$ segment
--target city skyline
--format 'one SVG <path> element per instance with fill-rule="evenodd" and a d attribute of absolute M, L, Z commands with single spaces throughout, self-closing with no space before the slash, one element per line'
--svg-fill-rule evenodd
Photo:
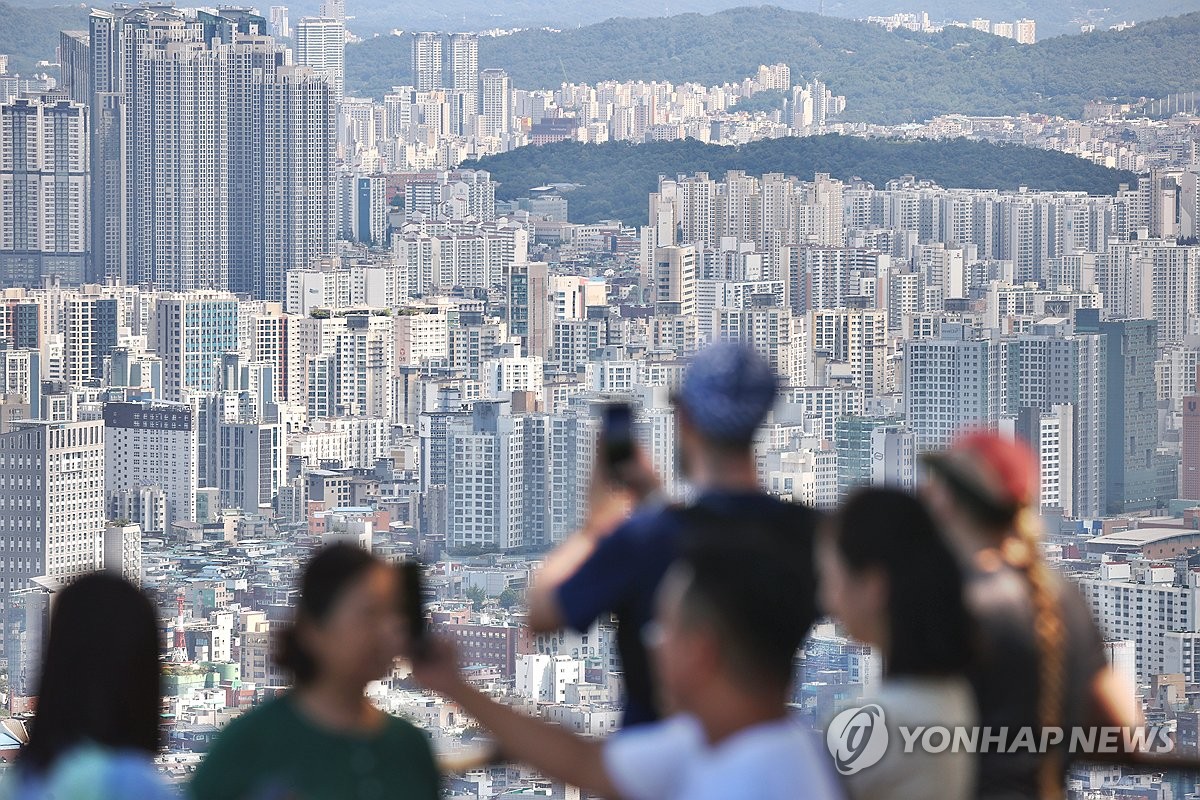
<path fill-rule="evenodd" d="M 582 631 L 533 634 L 527 597 L 549 553 L 586 522 L 605 407 L 629 403 L 631 440 L 658 474 L 665 503 L 694 500 L 677 413 L 683 377 L 696 355 L 720 341 L 749 345 L 778 378 L 777 400 L 754 438 L 753 478 L 771 496 L 831 512 L 861 487 L 917 488 L 927 476 L 923 458 L 979 427 L 1028 444 L 1037 462 L 1034 500 L 1046 560 L 1076 584 L 1100 629 L 1110 664 L 1131 687 L 1148 719 L 1172 716 L 1185 754 L 1200 754 L 1184 731 L 1200 719 L 1190 686 L 1200 682 L 1200 194 L 1200 120 L 1193 90 L 1151 86 L 1140 100 L 1105 93 L 1060 114 L 937 113 L 902 123 L 855 117 L 863 96 L 845 74 L 766 57 L 736 80 L 567 79 L 568 64 L 547 60 L 541 89 L 488 59 L 490 19 L 406 32 L 405 75 L 375 96 L 356 95 L 361 4 L 332 1 L 254 10 L 138 5 L 88 11 L 88 30 L 62 30 L 46 75 L 12 74 L 0 55 L 0 640 L 7 665 L 6 711 L 23 719 L 36 707 L 36 669 L 52 596 L 91 570 L 113 570 L 152 592 L 161 620 L 166 747 L 158 766 L 176 782 L 188 779 L 221 726 L 290 685 L 273 658 L 302 564 L 320 545 L 348 541 L 392 562 L 419 558 L 426 566 L 431 627 L 458 642 L 477 688 L 589 737 L 619 727 L 622 672 L 616 627 L 607 617 Z M 795 656 L 792 709 L 817 726 L 880 686 L 883 655 L 826 619 Z M 962 36 L 968 53 L 1035 52 L 1047 40 L 1038 12 L 953 10 L 943 6 L 844 23 L 875 37 Z M 463 750 L 476 730 L 460 707 L 420 690 L 401 663 L 367 690 L 373 703 L 424 728 L 439 751 Z M 945 180 L 924 173 L 965 138 L 984 153 L 1064 167 L 1035 187 L 994 181 L 966 156 L 945 156 Z M 550 788 L 538 774 L 482 770 L 462 778 L 463 797 Z M 753 148 L 772 141 L 813 143 L 815 156 L 780 170 L 752 160 Z M 923 170 L 896 148 L 872 163 L 846 165 L 838 154 L 860 144 L 922 144 Z M 1183 796 L 1116 766 L 1104 780 L 1153 800 Z M 1073 800 L 1095 800 L 1088 766 L 1071 773 Z M 600 175 L 614 157 L 630 172 Z"/>

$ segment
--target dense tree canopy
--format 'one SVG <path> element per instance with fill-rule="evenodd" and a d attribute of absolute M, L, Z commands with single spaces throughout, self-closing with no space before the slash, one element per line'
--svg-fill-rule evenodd
<path fill-rule="evenodd" d="M 36 9 L 0 2 L 0 53 L 10 55 L 9 71 L 25 75 L 35 72 L 48 71 L 57 78 L 57 69 L 34 69 L 38 61 L 54 61 L 60 30 L 87 30 L 89 10 L 87 5 L 61 6 Z"/>
<path fill-rule="evenodd" d="M 921 121 L 943 113 L 1008 114 L 1029 111 L 1078 116 L 1084 102 L 1101 97 L 1134 98 L 1200 89 L 1200 13 L 1152 21 L 1121 32 L 1105 31 L 1050 39 L 1032 46 L 958 27 L 936 34 L 890 31 L 865 23 L 769 7 L 737 8 L 712 15 L 687 14 L 657 19 L 617 19 L 564 32 L 526 31 L 510 36 L 480 39 L 480 66 L 505 68 L 520 88 L 555 87 L 566 81 L 593 83 L 608 79 L 653 79 L 714 84 L 736 81 L 754 73 L 759 64 L 789 63 L 795 80 L 819 76 L 837 93 L 847 95 L 847 119 L 886 122 Z M 354 92 L 380 97 L 390 86 L 409 83 L 411 36 L 379 37 L 347 49 L 347 87 Z"/>
<path fill-rule="evenodd" d="M 1098 194 L 1112 194 L 1121 182 L 1135 182 L 1134 174 L 1107 169 L 1064 153 L 965 140 L 937 141 L 907 141 L 830 136 L 768 140 L 737 147 L 709 145 L 693 140 L 634 145 L 616 142 L 594 145 L 566 142 L 539 147 L 526 147 L 465 165 L 489 170 L 499 183 L 498 196 L 504 200 L 522 196 L 532 187 L 558 182 L 580 184 L 567 194 L 571 220 L 579 223 L 615 218 L 634 225 L 647 222 L 647 194 L 656 190 L 658 176 L 708 172 L 717 177 L 734 168 L 755 176 L 776 171 L 808 179 L 816 172 L 826 172 L 839 179 L 861 178 L 879 186 L 904 174 L 932 180 L 944 187 L 1049 190 L 1080 190 Z"/>

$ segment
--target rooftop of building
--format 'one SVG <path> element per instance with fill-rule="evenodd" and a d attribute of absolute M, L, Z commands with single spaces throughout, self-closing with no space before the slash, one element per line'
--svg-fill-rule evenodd
<path fill-rule="evenodd" d="M 1117 547 L 1139 547 L 1166 542 L 1173 539 L 1200 536 L 1200 531 L 1189 529 L 1158 527 L 1147 527 L 1120 531 L 1102 535 L 1088 540 L 1087 545 L 1101 545 Z"/>

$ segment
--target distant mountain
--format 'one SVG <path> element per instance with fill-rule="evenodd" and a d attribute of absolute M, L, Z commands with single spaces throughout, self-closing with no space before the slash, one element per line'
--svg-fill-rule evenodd
<path fill-rule="evenodd" d="M 1136 182 L 1135 174 L 1108 169 L 1064 153 L 959 139 L 947 141 L 901 141 L 832 136 L 766 140 L 739 147 L 709 145 L 693 140 L 635 145 L 613 142 L 595 146 L 566 142 L 539 147 L 531 146 L 463 165 L 489 170 L 499 185 L 497 194 L 502 200 L 525 196 L 532 187 L 558 182 L 581 184 L 567 195 L 571 221 L 583 223 L 616 218 L 630 224 L 646 224 L 648 194 L 657 188 L 657 177 L 705 171 L 718 176 L 733 168 L 755 175 L 780 172 L 810 179 L 815 172 L 826 172 L 839 179 L 862 178 L 878 186 L 906 174 L 932 180 L 945 187 L 1051 190 L 1080 190 L 1096 194 L 1113 194 L 1121 183 Z"/>
<path fill-rule="evenodd" d="M 33 73 L 37 61 L 55 61 L 60 30 L 79 30 L 88 28 L 89 5 L 84 4 L 69 6 L 57 5 L 50 7 L 34 8 L 0 1 L 0 54 L 8 54 L 10 58 L 9 71 L 23 75 Z"/>
<path fill-rule="evenodd" d="M 480 41 L 480 66 L 508 69 L 518 88 L 556 87 L 564 81 L 596 82 L 607 79 L 654 79 L 712 84 L 740 80 L 761 65 L 784 61 L 792 67 L 793 78 L 819 76 L 837 93 L 846 95 L 848 119 L 886 122 L 921 121 L 942 113 L 1003 114 L 1027 111 L 1078 115 L 1084 102 L 1099 97 L 1160 96 L 1177 91 L 1200 90 L 1200 13 L 1148 22 L 1121 32 L 1106 31 L 1052 39 L 1030 46 L 967 29 L 949 29 L 937 35 L 887 30 L 875 25 L 769 7 L 745 7 L 708 15 L 688 14 L 656 19 L 617 19 L 565 32 L 529 31 Z M 347 86 L 351 92 L 380 96 L 391 86 L 409 81 L 411 36 L 386 36 L 347 48 Z"/>
<path fill-rule="evenodd" d="M 347 0 L 348 12 L 354 17 L 350 28 L 362 36 L 398 29 L 459 30 L 549 26 L 565 28 L 596 23 L 612 17 L 668 16 L 673 13 L 712 13 L 736 6 L 738 0 L 660 0 L 648 3 L 637 0 L 508 0 L 498 3 L 491 0 L 443 0 L 437 3 L 415 3 L 398 0 Z M 934 21 L 967 20 L 977 17 L 1009 21 L 1024 17 L 1037 19 L 1042 37 L 1079 32 L 1080 23 L 1090 21 L 1104 27 L 1126 20 L 1139 21 L 1200 10 L 1200 0 L 1108 0 L 1103 4 L 1090 4 L 1085 0 L 866 0 L 779 0 L 778 4 L 787 9 L 855 19 L 873 15 L 926 11 Z M 295 0 L 287 3 L 294 17 L 317 14 L 321 0 Z M 7 0 L 14 5 L 43 6 L 59 4 L 62 0 Z"/>

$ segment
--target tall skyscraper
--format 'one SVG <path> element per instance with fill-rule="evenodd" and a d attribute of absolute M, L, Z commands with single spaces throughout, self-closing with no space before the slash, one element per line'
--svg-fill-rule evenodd
<path fill-rule="evenodd" d="M 698 254 L 696 245 L 684 245 L 659 248 L 655 255 L 655 264 L 653 276 L 653 300 L 660 313 L 686 315 L 695 313 L 697 309 L 697 300 Z"/>
<path fill-rule="evenodd" d="M 170 402 L 182 402 L 185 390 L 209 392 L 219 389 L 220 362 L 223 355 L 238 350 L 238 300 L 232 295 L 215 292 L 191 292 L 160 297 L 156 305 L 151 344 L 163 360 L 163 398 Z"/>
<path fill-rule="evenodd" d="M 91 65 L 90 36 L 87 31 L 62 31 L 60 35 L 59 53 L 60 73 L 59 88 L 66 93 L 72 102 L 84 105 L 90 102 L 91 88 Z"/>
<path fill-rule="evenodd" d="M 116 349 L 119 323 L 118 298 L 95 293 L 82 293 L 65 297 L 63 304 L 64 350 L 64 376 L 67 382 L 77 387 L 88 385 L 99 386 L 104 376 L 104 360 Z"/>
<path fill-rule="evenodd" d="M 1180 479 L 1180 498 L 1200 501 L 1200 394 L 1190 394 L 1182 399 L 1182 423 L 1180 432 L 1181 452 Z M 1200 391 L 1200 380 L 1195 388 Z"/>
<path fill-rule="evenodd" d="M 434 32 L 422 32 L 415 35 L 412 46 L 412 74 L 413 84 L 417 91 L 428 91 L 443 87 L 442 75 L 443 67 L 442 34 Z"/>
<path fill-rule="evenodd" d="M 26 421 L 15 423 L 10 431 L 0 435 L 0 466 L 6 478 L 0 488 L 0 598 L 6 607 L 11 593 L 30 587 L 30 580 L 43 576 L 65 582 L 101 567 L 105 517 L 103 496 L 105 461 L 103 421 L 81 422 Z"/>
<path fill-rule="evenodd" d="M 164 521 L 167 526 L 177 521 L 196 520 L 196 496 L 199 483 L 199 444 L 195 410 L 186 404 L 115 402 L 104 404 L 105 450 L 108 467 L 105 473 L 105 494 L 109 508 L 121 508 L 122 495 L 136 494 L 147 487 L 156 487 L 165 498 Z M 143 530 L 155 530 L 148 522 L 133 515 L 131 521 L 140 523 Z M 143 507 L 138 503 L 130 501 L 129 506 L 135 509 Z"/>
<path fill-rule="evenodd" d="M 86 279 L 88 263 L 88 204 L 89 196 L 88 125 L 86 108 L 57 93 L 34 99 L 19 99 L 0 107 L 0 203 L 6 222 L 0 226 L 0 286 L 40 286 L 44 276 L 57 276 L 67 283 L 81 283 Z"/>
<path fill-rule="evenodd" d="M 1176 492 L 1176 478 L 1170 462 L 1158 455 L 1158 427 L 1157 394 L 1154 378 L 1154 363 L 1157 353 L 1157 322 L 1149 319 L 1100 320 L 1098 309 L 1082 309 L 1076 312 L 1076 330 L 1082 333 L 1098 333 L 1106 338 L 1106 362 L 1104 380 L 1107 413 L 1104 423 L 1104 446 L 1103 469 L 1105 492 L 1105 513 L 1110 515 L 1153 510 Z"/>
<path fill-rule="evenodd" d="M 464 93 L 464 118 L 474 117 L 478 112 L 479 80 L 478 57 L 478 35 L 461 33 L 451 35 L 449 41 L 448 65 L 450 78 L 447 88 Z"/>
<path fill-rule="evenodd" d="M 990 338 L 977 338 L 970 326 L 959 323 L 943 323 L 940 338 L 907 341 L 904 348 L 905 366 L 904 400 L 907 422 L 914 434 L 917 453 L 947 447 L 955 435 L 968 426 L 986 426 L 996 423 L 1002 410 L 1004 366 L 999 342 Z"/>
<path fill-rule="evenodd" d="M 345 21 L 333 18 L 301 18 L 296 27 L 296 61 L 299 65 L 310 67 L 329 82 L 333 90 L 335 102 L 340 101 L 344 95 L 345 57 Z"/>
<path fill-rule="evenodd" d="M 289 8 L 286 6 L 271 6 L 269 11 L 270 23 L 270 35 L 277 39 L 286 39 L 291 37 L 291 28 L 289 16 Z"/>
<path fill-rule="evenodd" d="M 487 137 L 503 138 L 509 135 L 512 129 L 513 111 L 513 96 L 512 83 L 508 73 L 500 69 L 487 69 L 480 72 L 481 134 Z"/>
<path fill-rule="evenodd" d="M 327 18 L 334 19 L 344 23 L 346 19 L 346 5 L 345 0 L 322 0 L 320 11 L 321 16 Z"/>
<path fill-rule="evenodd" d="M 278 299 L 284 269 L 307 264 L 332 250 L 333 89 L 311 70 L 287 65 L 286 51 L 265 34 L 266 20 L 252 13 L 234 9 L 188 14 L 166 6 L 122 7 L 111 12 L 95 11 L 91 17 L 92 91 L 92 278 L 97 281 L 119 279 L 175 291 L 231 288 L 268 299 Z"/>

